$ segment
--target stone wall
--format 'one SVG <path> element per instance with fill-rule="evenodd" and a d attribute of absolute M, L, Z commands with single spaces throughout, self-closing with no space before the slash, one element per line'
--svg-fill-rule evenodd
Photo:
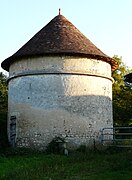
<path fill-rule="evenodd" d="M 93 144 L 94 141 L 100 141 L 101 135 L 101 129 L 105 127 L 113 127 L 112 112 L 112 87 L 111 68 L 108 63 L 98 60 L 84 58 L 72 57 L 66 56 L 68 57 L 44 57 L 19 60 L 15 62 L 10 66 L 9 89 L 9 104 L 8 135 L 10 140 L 10 116 L 16 116 L 16 145 L 19 146 L 43 148 L 56 136 L 65 137 L 68 142 L 68 146 L 72 148 L 77 147 L 82 144 L 88 145 Z"/>

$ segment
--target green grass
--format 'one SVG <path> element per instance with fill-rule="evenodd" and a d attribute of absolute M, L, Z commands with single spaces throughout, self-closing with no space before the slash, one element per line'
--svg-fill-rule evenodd
<path fill-rule="evenodd" d="M 132 153 L 125 151 L 126 152 L 121 151 L 120 153 L 117 149 L 113 149 L 108 151 L 100 152 L 96 152 L 90 151 L 86 149 L 81 148 L 80 151 L 75 151 L 70 153 L 69 156 L 57 155 L 49 155 L 41 152 L 37 152 L 29 150 L 23 149 L 18 149 L 14 150 L 8 147 L 6 127 L 6 113 L 0 113 L 0 180 L 64 180 L 119 180 L 117 179 L 124 180 L 132 180 Z"/>
<path fill-rule="evenodd" d="M 42 153 L 24 153 L 22 154 L 17 152 L 16 154 L 8 153 L 10 154 L 1 154 L 0 159 L 0 179 L 11 180 L 42 180 L 40 179 L 49 180 L 86 180 L 119 180 L 117 179 L 124 180 L 132 180 L 132 154 L 127 152 L 110 153 L 106 152 L 94 152 L 90 151 L 84 152 L 79 152 L 70 152 L 69 156 L 57 155 L 50 155 Z"/>

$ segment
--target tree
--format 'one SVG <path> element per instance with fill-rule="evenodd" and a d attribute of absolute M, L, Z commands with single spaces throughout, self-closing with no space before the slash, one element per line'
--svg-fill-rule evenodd
<path fill-rule="evenodd" d="M 120 58 L 117 56 L 112 57 L 117 61 L 119 66 L 117 70 L 114 71 L 112 75 L 114 79 L 113 90 L 113 113 L 114 125 L 119 126 L 127 126 L 132 124 L 132 92 L 131 88 L 125 86 L 124 83 L 123 79 L 126 74 L 130 73 L 131 70 L 122 62 L 122 58 Z"/>
<path fill-rule="evenodd" d="M 8 95 L 7 82 L 7 78 L 1 71 L 0 74 L 0 112 L 5 111 L 7 111 L 7 107 Z"/>

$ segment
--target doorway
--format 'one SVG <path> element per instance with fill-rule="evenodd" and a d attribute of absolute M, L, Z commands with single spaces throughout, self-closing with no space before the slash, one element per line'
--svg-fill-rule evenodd
<path fill-rule="evenodd" d="M 10 145 L 13 147 L 15 147 L 16 143 L 16 116 L 11 116 L 10 119 Z"/>

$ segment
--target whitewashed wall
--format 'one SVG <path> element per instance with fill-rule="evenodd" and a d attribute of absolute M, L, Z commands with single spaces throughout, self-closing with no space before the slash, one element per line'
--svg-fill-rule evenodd
<path fill-rule="evenodd" d="M 16 140 L 17 146 L 44 148 L 55 136 L 61 136 L 66 137 L 69 147 L 77 147 L 82 144 L 91 145 L 95 139 L 95 141 L 100 141 L 100 132 L 103 127 L 113 127 L 112 110 L 112 88 L 111 67 L 108 63 L 98 60 L 83 58 L 64 56 L 62 57 L 45 57 L 24 59 L 14 62 L 10 67 L 9 92 L 8 136 L 10 141 L 10 118 L 12 115 L 16 115 Z"/>

